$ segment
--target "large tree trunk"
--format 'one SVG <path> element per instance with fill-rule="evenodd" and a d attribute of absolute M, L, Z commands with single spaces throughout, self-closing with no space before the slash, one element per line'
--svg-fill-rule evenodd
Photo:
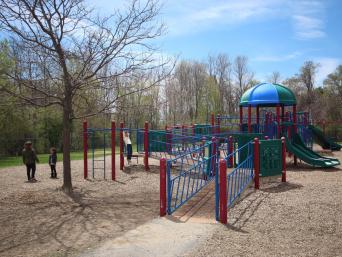
<path fill-rule="evenodd" d="M 70 153 L 71 145 L 71 127 L 72 121 L 70 117 L 71 117 L 72 108 L 71 107 L 71 98 L 67 96 L 66 97 L 63 109 L 63 187 L 62 185 L 63 190 L 67 193 L 71 193 L 72 191 L 71 167 Z"/>

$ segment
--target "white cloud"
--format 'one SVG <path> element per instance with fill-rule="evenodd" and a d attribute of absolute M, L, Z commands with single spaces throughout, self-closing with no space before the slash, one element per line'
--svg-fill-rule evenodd
<path fill-rule="evenodd" d="M 207 29 L 211 29 L 221 25 L 236 25 L 245 22 L 254 22 L 263 19 L 269 19 L 273 17 L 277 17 L 284 12 L 284 1 L 278 0 L 279 1 L 271 0 L 251 0 L 237 1 L 233 0 L 219 1 L 202 1 L 189 1 L 179 4 L 178 1 L 169 2 L 166 6 L 172 14 L 168 13 L 166 19 L 166 23 L 169 29 L 170 35 L 177 35 L 191 32 L 195 32 Z"/>
<path fill-rule="evenodd" d="M 322 2 L 316 1 L 299 1 L 297 5 L 294 8 L 294 13 L 292 16 L 293 24 L 296 37 L 303 40 L 310 39 L 321 38 L 325 36 L 324 27 L 325 26 L 324 19 L 324 14 L 325 8 Z"/>
<path fill-rule="evenodd" d="M 320 58 L 314 58 L 314 60 L 316 63 L 320 63 L 320 66 L 317 73 L 316 80 L 318 84 L 318 85 L 322 85 L 323 82 L 327 75 L 335 71 L 335 70 L 340 63 L 340 60 L 336 58 L 322 57 Z"/>
<path fill-rule="evenodd" d="M 264 55 L 258 56 L 252 59 L 252 61 L 261 62 L 280 62 L 289 60 L 294 59 L 302 55 L 303 54 L 297 51 L 292 53 L 284 55 Z"/>
<path fill-rule="evenodd" d="M 210 29 L 214 29 L 220 26 L 236 26 L 244 22 L 254 23 L 261 20 L 282 19 L 287 19 L 293 26 L 294 33 L 297 39 L 311 39 L 320 38 L 325 36 L 325 4 L 320 0 L 315 0 L 311 1 L 301 0 L 296 1 L 288 0 L 243 0 L 238 1 L 234 0 L 221 0 L 207 1 L 203 0 L 191 1 L 176 1 L 168 0 L 165 6 L 166 14 L 165 20 L 169 29 L 170 35 L 177 35 L 196 32 Z"/>

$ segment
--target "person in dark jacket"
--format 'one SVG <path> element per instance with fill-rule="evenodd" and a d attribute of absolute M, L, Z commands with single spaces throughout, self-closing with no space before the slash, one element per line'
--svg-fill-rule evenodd
<path fill-rule="evenodd" d="M 23 162 L 26 166 L 27 171 L 27 175 L 28 181 L 34 182 L 36 181 L 35 176 L 36 166 L 36 162 L 39 162 L 39 160 L 35 152 L 35 151 L 32 147 L 32 143 L 31 141 L 27 141 L 24 145 L 24 148 L 22 152 L 23 160 Z"/>
<path fill-rule="evenodd" d="M 57 178 L 56 168 L 57 156 L 56 149 L 57 148 L 53 147 L 50 149 L 49 162 L 49 163 L 51 171 L 51 178 Z"/>

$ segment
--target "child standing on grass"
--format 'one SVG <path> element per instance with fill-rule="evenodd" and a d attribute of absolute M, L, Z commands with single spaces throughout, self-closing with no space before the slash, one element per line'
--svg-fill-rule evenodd
<path fill-rule="evenodd" d="M 50 149 L 49 162 L 49 163 L 51 171 L 51 177 L 49 178 L 57 178 L 56 168 L 57 156 L 56 149 L 57 148 L 53 147 Z"/>
<path fill-rule="evenodd" d="M 39 159 L 38 159 L 34 149 L 32 147 L 32 143 L 31 141 L 27 141 L 26 143 L 25 141 L 23 152 L 22 150 L 23 162 L 26 166 L 27 172 L 27 177 L 29 182 L 36 182 L 35 176 L 36 166 L 36 162 L 39 162 Z"/>
<path fill-rule="evenodd" d="M 126 146 L 127 154 L 127 160 L 129 166 L 131 162 L 132 152 L 132 146 L 128 131 L 125 131 L 124 135 L 124 139 L 123 137 Z"/>

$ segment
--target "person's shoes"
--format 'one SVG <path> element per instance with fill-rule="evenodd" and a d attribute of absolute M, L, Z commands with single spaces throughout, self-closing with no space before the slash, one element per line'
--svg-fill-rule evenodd
<path fill-rule="evenodd" d="M 37 181 L 34 177 L 33 179 L 32 177 L 31 182 L 37 182 Z"/>

